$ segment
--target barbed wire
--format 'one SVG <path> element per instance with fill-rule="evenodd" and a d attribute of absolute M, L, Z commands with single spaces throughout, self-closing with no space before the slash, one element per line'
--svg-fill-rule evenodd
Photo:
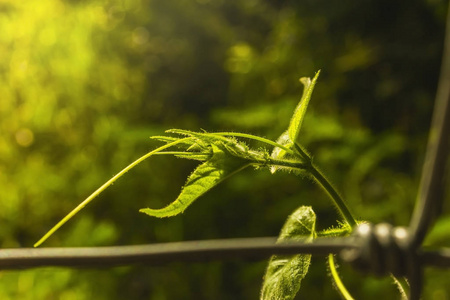
<path fill-rule="evenodd" d="M 422 243 L 429 228 L 434 219 L 440 214 L 444 198 L 445 184 L 444 185 L 446 164 L 449 154 L 450 124 L 450 18 L 450 4 L 448 8 L 445 36 L 444 41 L 444 48 L 440 75 L 432 119 L 431 127 L 429 133 L 428 142 L 416 204 L 412 217 L 410 225 L 410 229 L 413 234 L 412 244 L 419 245 Z"/>
<path fill-rule="evenodd" d="M 147 264 L 158 265 L 173 262 L 202 262 L 215 260 L 236 259 L 264 259 L 275 254 L 281 255 L 300 254 L 327 255 L 331 253 L 339 254 L 345 261 L 356 264 L 363 264 L 369 261 L 379 270 L 376 274 L 381 275 L 389 272 L 402 277 L 404 272 L 394 265 L 403 263 L 404 259 L 398 258 L 383 264 L 379 251 L 374 251 L 378 246 L 373 246 L 374 240 L 365 245 L 367 241 L 364 236 L 378 233 L 370 238 L 377 236 L 376 240 L 383 241 L 385 232 L 380 226 L 391 226 L 387 224 L 380 224 L 374 227 L 368 224 L 362 224 L 353 236 L 341 238 L 319 238 L 311 242 L 306 243 L 299 241 L 285 241 L 281 243 L 276 243 L 276 237 L 245 238 L 192 241 L 126 246 L 93 247 L 17 248 L 0 250 L 0 270 L 20 269 L 49 266 L 74 267 L 109 267 L 133 264 Z M 420 264 L 443 268 L 450 267 L 450 249 L 443 248 L 438 250 L 420 252 L 417 257 Z M 402 243 L 403 236 L 393 233 L 398 241 L 397 245 Z M 393 249 L 395 245 L 391 244 L 384 249 Z M 367 230 L 366 225 L 377 229 L 378 230 Z M 367 252 L 362 255 L 360 251 L 368 251 L 372 254 Z M 361 260 L 361 256 L 371 258 Z M 396 228 L 397 232 L 402 229 Z M 378 256 L 377 260 L 372 258 Z M 381 270 L 384 265 L 385 269 Z"/>
<path fill-rule="evenodd" d="M 80 267 L 80 266 L 107 267 L 129 264 L 163 264 L 171 262 L 196 262 L 237 258 L 254 259 L 263 259 L 275 254 L 288 254 L 311 253 L 318 255 L 326 255 L 330 253 L 338 253 L 343 250 L 354 248 L 353 238 L 325 238 L 316 240 L 312 243 L 292 242 L 276 243 L 276 237 L 262 237 L 257 238 L 222 239 L 214 240 L 190 241 L 127 246 L 97 247 L 49 248 L 32 248 L 4 249 L 0 250 L 0 269 L 12 269 L 51 266 Z"/>
<path fill-rule="evenodd" d="M 441 268 L 450 268 L 450 249 L 446 248 L 430 251 L 422 249 L 421 245 L 432 223 L 439 216 L 444 197 L 445 188 L 444 181 L 446 164 L 449 155 L 450 121 L 450 8 L 449 5 L 443 60 L 425 160 L 416 204 L 409 227 L 394 227 L 388 224 L 371 225 L 366 223 L 359 225 L 351 236 L 340 238 L 319 238 L 311 242 L 290 242 L 276 243 L 276 237 L 196 241 L 129 246 L 60 248 L 21 248 L 0 250 L 0 269 L 20 269 L 49 266 L 72 267 L 108 267 L 132 264 L 163 264 L 176 261 L 180 262 L 234 259 L 262 259 L 274 254 L 292 254 L 307 253 L 315 255 L 340 254 L 343 259 L 359 270 L 379 275 L 392 274 L 406 277 L 410 284 L 410 300 L 419 300 L 423 283 L 423 268 L 429 266 Z"/>

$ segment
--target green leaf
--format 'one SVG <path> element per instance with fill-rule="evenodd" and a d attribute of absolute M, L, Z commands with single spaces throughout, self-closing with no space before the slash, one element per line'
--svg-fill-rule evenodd
<path fill-rule="evenodd" d="M 277 143 L 289 149 L 293 149 L 295 147 L 295 143 L 299 143 L 298 138 L 299 134 L 308 105 L 315 85 L 319 75 L 321 71 L 318 71 L 315 76 L 312 80 L 306 77 L 301 78 L 300 80 L 304 85 L 304 89 L 302 97 L 300 101 L 295 110 L 290 122 L 288 129 L 278 138 Z M 271 156 L 273 159 L 277 159 L 292 158 L 292 155 L 288 155 L 287 152 L 279 147 L 275 147 L 272 152 Z M 282 169 L 283 170 L 292 171 L 288 168 L 286 168 L 275 166 L 271 167 L 271 172 L 274 173 L 278 170 Z"/>
<path fill-rule="evenodd" d="M 296 147 L 290 139 L 288 135 L 288 131 L 286 131 L 278 138 L 277 143 L 285 148 L 276 147 L 274 148 L 271 154 L 271 158 L 275 160 L 291 161 L 301 163 L 305 163 L 311 159 L 303 157 L 298 154 L 292 154 L 284 149 L 293 149 Z M 276 171 L 281 170 L 291 172 L 296 175 L 300 175 L 304 174 L 306 169 L 293 168 L 288 166 L 271 165 L 270 170 L 273 175 Z"/>
<path fill-rule="evenodd" d="M 223 133 L 218 133 L 196 132 L 189 131 L 177 129 L 173 129 L 166 132 L 179 134 L 192 137 L 195 141 L 196 145 L 201 147 L 200 151 L 205 151 L 207 147 L 213 144 L 222 149 L 226 153 L 233 156 L 257 163 L 259 163 L 263 160 L 267 158 L 267 152 L 263 150 L 262 151 L 258 151 L 250 149 L 244 142 L 240 141 L 233 137 L 227 137 L 223 136 Z M 187 151 L 195 150 L 199 151 L 199 148 L 195 149 L 191 146 Z M 251 135 L 244 135 L 248 137 Z"/>
<path fill-rule="evenodd" d="M 249 165 L 248 161 L 232 156 L 225 152 L 225 149 L 219 145 L 211 144 L 213 154 L 211 158 L 203 164 L 199 165 L 189 177 L 178 198 L 173 202 L 167 206 L 161 209 L 152 209 L 148 208 L 142 209 L 139 211 L 149 215 L 161 218 L 166 217 L 174 216 L 181 213 L 198 198 L 215 186 L 230 176 L 245 168 L 245 167 Z"/>
<path fill-rule="evenodd" d="M 299 290 L 301 285 L 301 281 L 307 274 L 311 259 L 311 255 L 307 254 L 299 254 L 294 256 L 280 255 L 275 255 L 271 257 L 265 276 L 260 299 L 263 300 L 286 300 L 293 299 Z M 298 240 L 306 242 L 310 242 L 315 236 L 315 225 L 316 217 L 311 207 L 307 206 L 301 206 L 288 218 L 281 231 L 278 242 L 289 240 Z"/>
<path fill-rule="evenodd" d="M 288 131 L 285 131 L 278 139 L 276 142 L 281 145 L 286 147 L 290 149 L 292 148 L 293 144 L 289 137 Z M 286 150 L 283 149 L 279 147 L 275 147 L 271 153 L 271 157 L 274 159 L 281 159 L 285 158 L 288 154 L 287 154 Z M 276 166 L 272 166 L 270 169 L 271 173 L 275 173 L 278 169 L 283 169 L 283 167 Z"/>
<path fill-rule="evenodd" d="M 425 239 L 424 244 L 425 246 L 440 247 L 450 247 L 450 216 L 443 215 L 437 220 Z"/>
<path fill-rule="evenodd" d="M 293 142 L 297 142 L 298 137 L 309 102 L 315 85 L 318 77 L 321 71 L 318 71 L 315 76 L 312 80 L 306 77 L 301 78 L 300 80 L 304 86 L 304 89 L 302 97 L 299 103 L 296 108 L 292 118 L 288 129 L 288 133 L 289 139 Z"/>

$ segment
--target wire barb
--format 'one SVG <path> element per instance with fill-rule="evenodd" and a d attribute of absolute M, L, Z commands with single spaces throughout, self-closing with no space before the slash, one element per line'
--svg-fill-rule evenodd
<path fill-rule="evenodd" d="M 343 250 L 341 254 L 342 258 L 347 262 L 353 265 L 358 270 L 380 276 L 391 274 L 397 277 L 405 277 L 409 280 L 410 286 L 410 300 L 419 300 L 422 287 L 422 275 L 423 265 L 421 257 L 416 247 L 412 242 L 412 235 L 408 229 L 404 227 L 393 227 L 392 225 L 385 223 L 374 225 L 367 223 L 362 223 L 356 229 L 353 235 L 355 244 L 360 247 L 348 250 Z"/>
<path fill-rule="evenodd" d="M 390 273 L 399 277 L 408 275 L 408 266 L 417 262 L 411 261 L 414 257 L 410 255 L 410 236 L 407 230 L 403 227 L 393 227 L 392 225 L 385 223 L 374 225 L 367 223 L 363 223 L 356 228 L 353 235 L 355 244 L 360 246 L 356 248 L 343 250 L 341 254 L 342 258 L 353 265 L 357 269 L 365 272 L 369 272 L 379 276 L 386 275 Z"/>

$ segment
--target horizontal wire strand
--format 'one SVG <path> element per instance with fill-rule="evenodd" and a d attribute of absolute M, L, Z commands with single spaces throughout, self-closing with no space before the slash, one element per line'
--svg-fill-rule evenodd
<path fill-rule="evenodd" d="M 172 262 L 197 262 L 215 260 L 221 260 L 233 258 L 248 259 L 262 259 L 274 254 L 289 254 L 310 253 L 324 255 L 331 253 L 338 253 L 344 249 L 350 249 L 354 247 L 351 238 L 320 238 L 311 243 L 291 242 L 276 243 L 276 237 L 267 237 L 263 238 L 252 238 L 192 241 L 131 246 L 54 248 L 26 248 L 0 249 L 0 269 L 14 269 L 50 266 L 73 267 L 106 267 L 142 263 L 157 265 Z"/>
<path fill-rule="evenodd" d="M 125 265 L 136 264 L 159 265 L 174 262 L 201 262 L 217 260 L 237 259 L 256 260 L 264 259 L 275 254 L 282 255 L 305 254 L 320 255 L 337 254 L 345 250 L 356 249 L 360 248 L 360 244 L 352 237 L 334 238 L 318 238 L 312 242 L 290 241 L 276 244 L 276 237 L 264 237 L 260 238 L 245 238 L 178 242 L 128 246 L 92 247 L 20 248 L 0 249 L 0 270 L 24 269 L 42 267 L 81 267 L 104 268 Z M 438 250 L 419 252 L 418 259 L 422 265 L 441 268 L 450 268 L 450 248 Z"/>

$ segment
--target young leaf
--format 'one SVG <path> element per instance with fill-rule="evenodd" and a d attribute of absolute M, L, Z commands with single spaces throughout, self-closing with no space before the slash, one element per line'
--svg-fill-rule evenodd
<path fill-rule="evenodd" d="M 277 143 L 281 145 L 285 146 L 290 149 L 292 148 L 293 144 L 289 137 L 288 131 L 286 131 L 278 138 Z M 271 157 L 274 159 L 284 159 L 287 154 L 287 152 L 279 147 L 275 147 L 271 153 Z M 270 170 L 272 174 L 276 172 L 277 170 L 282 169 L 282 167 L 274 166 L 272 166 Z"/>
<path fill-rule="evenodd" d="M 139 211 L 149 215 L 161 218 L 166 217 L 174 216 L 181 213 L 198 198 L 215 186 L 230 176 L 243 169 L 249 165 L 248 161 L 232 156 L 225 152 L 223 147 L 221 145 L 211 144 L 213 154 L 211 158 L 196 168 L 192 174 L 191 174 L 177 199 L 167 206 L 161 209 L 152 209 L 148 208 L 142 209 Z"/>
<path fill-rule="evenodd" d="M 310 78 L 304 77 L 300 79 L 304 86 L 304 90 L 300 101 L 295 110 L 290 122 L 288 129 L 278 138 L 277 143 L 289 149 L 293 149 L 296 142 L 297 142 L 302 123 L 315 85 L 320 72 L 318 71 L 312 81 Z M 282 159 L 287 155 L 286 151 L 278 147 L 275 147 L 271 155 L 272 158 L 277 159 Z M 273 166 L 270 171 L 273 173 L 280 169 L 287 169 Z"/>
<path fill-rule="evenodd" d="M 288 131 L 289 137 L 292 142 L 297 142 L 298 137 L 309 102 L 315 85 L 318 77 L 321 71 L 318 71 L 315 76 L 312 80 L 306 77 L 301 78 L 300 80 L 304 86 L 304 89 L 302 97 L 299 103 L 296 108 L 289 125 Z"/>
<path fill-rule="evenodd" d="M 260 300 L 286 300 L 293 299 L 300 289 L 301 281 L 307 274 L 311 259 L 311 255 L 307 254 L 299 254 L 294 256 L 278 255 L 272 256 L 265 274 Z M 315 236 L 315 225 L 316 217 L 311 207 L 307 206 L 300 206 L 293 214 L 289 216 L 281 231 L 278 242 L 289 240 L 300 240 L 306 242 L 311 241 Z"/>

